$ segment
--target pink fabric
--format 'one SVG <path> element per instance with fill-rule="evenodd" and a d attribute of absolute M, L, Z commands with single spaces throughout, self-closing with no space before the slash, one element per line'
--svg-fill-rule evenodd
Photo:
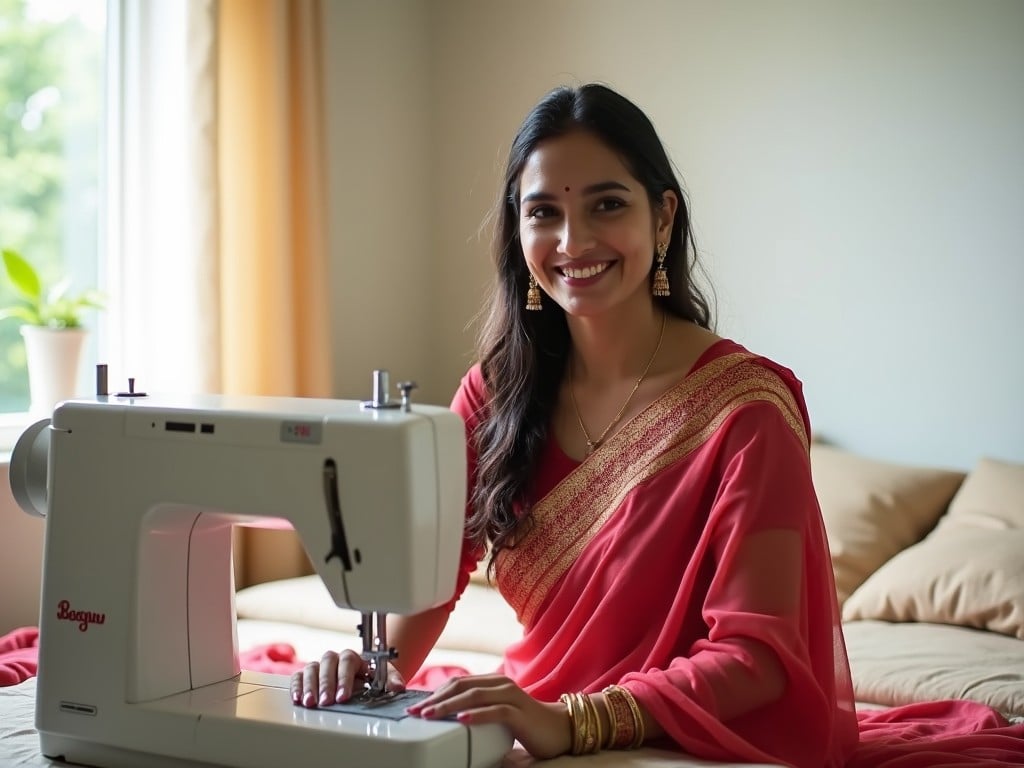
<path fill-rule="evenodd" d="M 37 627 L 24 627 L 12 631 L 0 638 L 0 686 L 8 686 L 17 684 L 36 675 L 38 670 L 38 643 L 39 631 Z M 278 674 L 289 674 L 301 668 L 305 664 L 297 658 L 293 647 L 284 643 L 275 643 L 260 646 L 241 652 L 239 656 L 241 668 L 246 670 Z"/>
<path fill-rule="evenodd" d="M 298 659 L 294 647 L 286 643 L 272 643 L 255 647 L 239 653 L 239 663 L 242 670 L 274 674 L 288 675 L 303 668 L 304 662 Z"/>
<path fill-rule="evenodd" d="M 38 642 L 39 630 L 35 627 L 20 628 L 0 637 L 0 687 L 15 685 L 37 674 Z M 243 651 L 239 655 L 240 669 L 264 673 L 288 675 L 303 668 L 305 662 L 299 659 L 293 646 L 286 643 L 269 643 Z M 462 667 L 438 665 L 420 670 L 407 685 L 411 688 L 434 690 L 451 678 L 468 674 Z"/>
<path fill-rule="evenodd" d="M 406 685 L 410 689 L 434 691 L 452 678 L 468 676 L 469 672 L 463 667 L 452 665 L 434 665 L 420 669 Z"/>
<path fill-rule="evenodd" d="M 1005 766 L 1024 765 L 1024 725 L 1009 725 L 1003 717 L 989 707 L 978 703 L 958 700 L 917 703 L 885 710 L 859 712 L 861 742 L 855 754 L 848 764 L 848 768 L 945 768 L 949 766 Z"/>
<path fill-rule="evenodd" d="M 275 674 L 289 675 L 303 668 L 306 662 L 298 658 L 294 647 L 286 643 L 273 643 L 255 647 L 239 654 L 240 666 L 244 670 Z M 422 668 L 407 684 L 410 689 L 434 690 L 453 677 L 464 676 L 469 673 L 460 666 L 436 665 Z"/>
<path fill-rule="evenodd" d="M 38 627 L 22 627 L 14 630 L 0 637 L 0 687 L 15 685 L 36 675 L 38 664 Z"/>
<path fill-rule="evenodd" d="M 789 371 L 726 341 L 710 348 L 691 374 L 581 465 L 566 457 L 552 439 L 545 449 L 534 484 L 535 534 L 517 547 L 516 570 L 498 569 L 498 585 L 525 619 L 524 638 L 506 651 L 503 671 L 538 699 L 552 701 L 565 691 L 598 691 L 612 682 L 626 686 L 681 750 L 706 759 L 774 762 L 804 768 L 933 765 L 936 750 L 953 761 L 974 760 L 988 749 L 1008 766 L 1024 748 L 1024 727 L 1010 728 L 987 708 L 961 703 L 929 709 L 930 723 L 920 724 L 921 710 L 890 711 L 890 715 L 856 715 L 823 523 L 811 481 L 806 441 L 809 430 L 799 382 Z M 473 432 L 487 408 L 485 386 L 478 366 L 466 375 L 452 405 Z M 638 460 L 658 465 L 622 498 L 604 510 L 605 485 L 640 472 Z M 564 534 L 579 516 L 590 516 L 598 523 L 578 536 Z M 758 701 L 756 692 L 774 680 L 781 691 L 773 701 Z M 552 579 L 548 575 L 565 552 L 573 558 L 568 570 Z M 525 581 L 541 590 L 539 596 L 522 594 Z M 859 730 L 864 743 L 854 756 Z M 465 548 L 463 569 L 472 568 Z M 651 460 L 651 445 L 663 452 Z M 470 478 L 476 466 L 470 451 Z M 533 557 L 533 570 L 521 567 Z"/>

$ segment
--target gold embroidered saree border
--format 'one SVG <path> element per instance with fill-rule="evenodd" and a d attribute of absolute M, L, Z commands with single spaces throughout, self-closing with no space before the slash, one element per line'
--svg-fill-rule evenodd
<path fill-rule="evenodd" d="M 809 444 L 801 411 L 791 391 L 775 372 L 751 361 L 755 357 L 745 351 L 719 357 L 693 372 L 625 426 L 533 507 L 533 527 L 514 548 L 501 551 L 495 565 L 498 586 L 524 626 L 529 627 L 550 589 L 558 582 L 629 494 L 643 482 L 703 444 L 738 407 L 753 401 L 769 401 L 778 407 L 806 449 Z"/>

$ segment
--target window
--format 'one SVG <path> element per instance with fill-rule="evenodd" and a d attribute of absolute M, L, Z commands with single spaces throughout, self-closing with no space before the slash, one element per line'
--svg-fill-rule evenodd
<path fill-rule="evenodd" d="M 0 0 L 0 246 L 17 250 L 37 265 L 45 278 L 67 273 L 76 288 L 98 286 L 100 244 L 104 236 L 100 223 L 105 220 L 105 131 L 107 63 L 107 0 Z M 0 321 L 0 413 L 24 413 L 30 405 L 24 347 L 16 319 Z M 5 280 L 0 281 L 0 305 L 12 304 L 18 296 Z M 87 325 L 96 329 L 97 316 L 87 316 Z M 91 334 L 89 343 L 95 347 L 97 334 Z"/>

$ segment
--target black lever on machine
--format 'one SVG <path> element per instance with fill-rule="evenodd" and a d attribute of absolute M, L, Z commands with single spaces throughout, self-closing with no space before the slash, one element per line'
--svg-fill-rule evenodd
<path fill-rule="evenodd" d="M 337 466 L 333 459 L 327 459 L 324 464 L 323 476 L 326 510 L 331 530 L 331 548 L 325 558 L 326 563 L 335 557 L 340 558 L 344 571 L 352 571 L 352 565 L 341 515 L 340 501 L 337 483 L 338 479 Z"/>

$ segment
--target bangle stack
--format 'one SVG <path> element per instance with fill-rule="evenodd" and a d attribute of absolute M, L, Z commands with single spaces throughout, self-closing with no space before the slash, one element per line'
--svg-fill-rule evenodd
<path fill-rule="evenodd" d="M 609 728 L 606 735 L 596 704 L 589 695 L 582 693 L 564 693 L 558 699 L 566 705 L 570 719 L 571 735 L 571 754 L 576 755 L 594 754 L 602 749 L 638 748 L 644 741 L 645 731 L 640 710 L 632 694 L 626 689 L 613 685 L 602 690 L 609 718 Z"/>

